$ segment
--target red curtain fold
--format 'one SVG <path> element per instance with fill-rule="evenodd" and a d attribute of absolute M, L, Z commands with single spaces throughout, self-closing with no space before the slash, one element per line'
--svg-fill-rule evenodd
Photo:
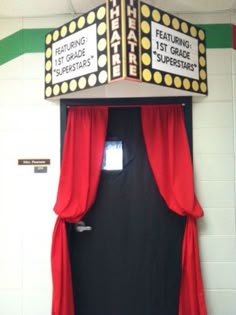
<path fill-rule="evenodd" d="M 204 293 L 201 272 L 199 257 L 198 244 L 198 237 L 197 232 L 196 219 L 191 216 L 188 216 L 187 219 L 184 238 L 182 248 L 182 273 L 180 293 L 179 304 L 179 315 L 207 315 Z"/>
<path fill-rule="evenodd" d="M 187 219 L 183 242 L 182 253 L 182 270 L 179 305 L 179 315 L 206 315 L 206 309 L 199 259 L 197 230 L 195 219 L 203 216 L 203 211 L 196 198 L 194 191 L 192 164 L 184 122 L 183 110 L 181 105 L 142 106 L 141 110 L 143 134 L 149 161 L 156 183 L 163 198 L 171 210 L 180 215 L 186 215 Z"/>
<path fill-rule="evenodd" d="M 108 116 L 108 107 L 87 107 L 81 107 L 71 108 L 68 113 L 67 128 L 65 133 L 63 154 L 61 172 L 56 203 L 54 209 L 58 216 L 53 234 L 51 260 L 52 266 L 53 292 L 52 315 L 74 315 L 73 291 L 72 286 L 71 272 L 67 241 L 65 221 L 73 223 L 78 222 L 86 213 L 92 205 L 95 199 L 100 176 L 107 124 Z"/>

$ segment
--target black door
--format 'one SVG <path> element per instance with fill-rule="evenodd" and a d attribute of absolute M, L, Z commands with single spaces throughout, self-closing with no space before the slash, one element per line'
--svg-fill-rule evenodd
<path fill-rule="evenodd" d="M 168 209 L 159 192 L 150 169 L 143 140 L 139 108 L 111 108 L 109 112 L 107 139 L 117 139 L 122 141 L 123 147 L 123 171 L 102 171 L 97 196 L 95 203 L 83 220 L 93 230 L 80 233 L 75 230 L 73 225 L 68 226 L 68 239 L 70 250 L 74 293 L 75 315 L 178 315 L 178 300 L 181 270 L 181 247 L 185 223 L 185 219 L 175 214 Z"/>

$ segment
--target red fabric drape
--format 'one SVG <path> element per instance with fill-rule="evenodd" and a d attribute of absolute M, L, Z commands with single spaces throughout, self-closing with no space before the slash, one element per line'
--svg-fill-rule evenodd
<path fill-rule="evenodd" d="M 62 164 L 57 199 L 54 210 L 58 214 L 58 218 L 53 233 L 51 262 L 52 264 L 53 290 L 53 294 L 52 315 L 74 315 L 74 309 L 72 283 L 70 263 L 67 242 L 65 221 L 73 223 L 77 222 L 84 216 L 95 200 L 101 168 L 108 116 L 108 109 L 105 107 L 78 107 L 69 109 L 67 125 L 65 136 Z"/>
<path fill-rule="evenodd" d="M 192 164 L 184 122 L 182 105 L 161 105 L 159 106 L 143 106 L 141 110 L 143 134 L 149 161 L 156 183 L 163 198 L 170 209 L 180 215 L 186 215 L 187 219 L 182 250 L 182 270 L 180 294 L 179 307 L 179 315 L 206 315 L 206 311 L 199 259 L 197 230 L 195 219 L 202 216 L 203 212 L 195 196 L 193 178 Z"/>

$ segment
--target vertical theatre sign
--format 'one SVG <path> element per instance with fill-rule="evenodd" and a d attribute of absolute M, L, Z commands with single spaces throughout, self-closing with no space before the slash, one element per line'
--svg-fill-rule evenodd
<path fill-rule="evenodd" d="M 123 65 L 122 61 L 124 60 L 124 47 L 122 37 L 124 25 L 123 27 L 122 22 L 122 13 L 121 2 L 117 0 L 108 0 L 108 26 L 109 24 L 108 38 L 109 57 L 109 81 L 118 80 L 116 79 L 124 78 L 125 76 Z"/>
<path fill-rule="evenodd" d="M 127 39 L 126 46 L 127 74 L 127 78 L 139 80 L 139 26 L 139 22 L 138 15 L 139 17 L 138 5 L 138 1 L 136 0 L 128 0 L 127 2 L 126 0 L 125 12 L 126 24 L 125 22 L 126 27 L 125 38 Z"/>
<path fill-rule="evenodd" d="M 205 95 L 207 94 L 207 80 L 205 34 L 203 30 L 181 19 L 138 0 L 107 0 L 106 3 L 60 27 L 47 34 L 45 41 L 45 98 L 54 97 L 120 80 L 133 80 L 185 91 Z"/>
<path fill-rule="evenodd" d="M 138 41 L 139 35 L 138 28 L 139 30 L 138 15 L 138 0 L 108 0 L 108 23 L 109 27 L 108 36 L 110 61 L 109 63 L 110 75 L 109 79 L 112 81 L 119 79 L 139 79 L 139 50 Z"/>

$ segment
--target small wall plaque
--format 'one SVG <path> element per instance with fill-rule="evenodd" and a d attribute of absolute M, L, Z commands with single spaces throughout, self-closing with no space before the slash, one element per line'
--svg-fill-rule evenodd
<path fill-rule="evenodd" d="M 34 169 L 34 173 L 47 173 L 47 166 L 35 166 Z"/>
<path fill-rule="evenodd" d="M 50 159 L 18 159 L 18 165 L 22 165 L 26 166 L 31 165 L 50 165 Z"/>

